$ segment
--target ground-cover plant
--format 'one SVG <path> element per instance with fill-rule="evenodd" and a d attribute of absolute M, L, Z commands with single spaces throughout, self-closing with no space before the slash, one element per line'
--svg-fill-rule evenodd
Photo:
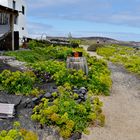
<path fill-rule="evenodd" d="M 87 77 L 85 74 L 82 70 L 77 71 L 75 70 L 68 69 L 66 68 L 66 64 L 63 62 L 51 60 L 47 61 L 39 62 L 31 65 L 33 69 L 37 71 L 38 76 L 40 77 L 41 73 L 43 75 L 44 79 L 50 74 L 52 79 L 54 79 L 55 80 L 57 85 L 62 85 L 62 86 L 66 83 L 68 83 L 72 88 L 75 86 L 77 86 L 79 88 L 84 86 L 85 87 L 89 90 L 92 90 L 96 95 L 103 94 L 108 95 L 111 85 L 110 71 L 108 70 L 107 65 L 105 61 L 96 59 L 96 57 L 89 57 L 87 54 L 87 58 L 89 67 L 89 74 Z M 47 71 L 47 75 L 45 76 L 44 76 L 46 73 Z"/>
<path fill-rule="evenodd" d="M 45 43 L 42 42 L 44 41 L 40 41 L 32 40 L 30 42 L 29 40 L 28 47 L 29 49 L 33 49 L 39 47 L 43 47 L 41 48 L 49 46 L 51 46 Z"/>
<path fill-rule="evenodd" d="M 74 93 L 70 91 L 70 89 L 69 88 L 59 87 L 58 90 L 59 97 L 54 100 L 53 102 L 48 102 L 50 101 L 44 98 L 43 97 L 42 102 L 33 109 L 33 115 L 31 116 L 32 120 L 37 121 L 42 125 L 53 125 L 57 127 L 59 132 L 62 137 L 66 138 L 70 137 L 73 133 L 78 132 L 83 133 L 81 132 L 86 132 L 87 127 L 91 124 L 95 124 L 95 123 L 100 125 L 103 126 L 105 122 L 105 117 L 102 113 L 102 108 L 101 110 L 102 105 L 103 105 L 101 101 L 99 101 L 99 98 L 95 97 L 93 99 L 89 96 L 86 101 L 79 104 L 74 99 Z"/>
<path fill-rule="evenodd" d="M 90 66 L 89 67 L 88 81 L 87 88 L 93 92 L 98 95 L 100 94 L 109 95 L 109 93 L 112 83 L 110 76 L 110 71 L 108 70 L 107 63 L 101 59 L 99 59 L 99 60 L 94 57 L 92 57 L 88 59 L 88 62 Z"/>
<path fill-rule="evenodd" d="M 0 134 L 0 140 L 38 140 L 38 138 L 37 134 L 31 131 L 29 131 L 25 129 L 21 128 L 20 123 L 19 122 L 15 122 L 13 125 L 13 129 L 8 130 L 10 131 L 5 130 L 1 131 Z"/>
<path fill-rule="evenodd" d="M 16 58 L 17 60 L 29 63 L 35 63 L 36 61 L 43 60 L 43 57 L 40 53 L 42 52 L 39 52 L 31 50 L 24 50 L 20 51 L 13 51 L 5 52 L 5 55 L 12 56 Z"/>
<path fill-rule="evenodd" d="M 72 87 L 76 86 L 79 87 L 85 86 L 85 85 L 87 81 L 87 77 L 83 71 L 81 70 L 75 71 L 77 70 L 70 70 L 65 68 L 63 69 L 62 69 L 54 74 L 53 78 L 55 79 L 57 85 L 64 85 L 66 83 L 70 83 L 68 84 Z"/>
<path fill-rule="evenodd" d="M 95 94 L 103 94 L 108 95 L 109 91 L 111 85 L 110 74 L 104 61 L 100 60 L 100 61 L 95 58 L 96 57 L 91 57 L 82 49 L 84 48 L 72 48 L 61 46 L 55 46 L 57 47 L 50 46 L 44 47 L 40 46 L 34 42 L 32 43 L 36 46 L 30 50 L 14 52 L 8 52 L 5 54 L 9 55 L 16 56 L 19 60 L 27 62 L 32 68 L 38 79 L 43 82 L 47 82 L 51 80 L 55 80 L 57 85 L 62 85 L 62 86 L 66 83 L 70 84 L 71 87 L 77 86 L 79 88 L 85 86 L 88 90 L 92 90 Z M 82 52 L 84 57 L 88 58 L 87 59 L 88 64 L 89 68 L 89 75 L 87 76 L 86 77 L 85 73 L 80 70 L 78 71 L 74 70 L 70 70 L 66 68 L 66 60 L 67 56 L 71 55 L 72 52 Z"/>
<path fill-rule="evenodd" d="M 107 59 L 115 63 L 119 63 L 125 66 L 129 71 L 134 72 L 138 74 L 140 74 L 140 51 L 130 47 L 127 47 L 115 45 L 109 45 L 111 46 L 107 46 L 103 48 L 99 48 L 97 51 L 98 54 L 103 56 Z"/>
<path fill-rule="evenodd" d="M 41 61 L 34 64 L 31 64 L 31 67 L 35 70 L 42 72 L 43 70 L 43 72 L 47 72 L 51 74 L 52 75 L 58 71 L 59 71 L 65 67 L 66 67 L 66 65 L 63 61 L 49 60 L 47 61 Z"/>
<path fill-rule="evenodd" d="M 93 44 L 89 46 L 87 50 L 90 51 L 96 51 L 98 47 L 99 48 L 104 47 L 104 45 L 103 44 L 99 44 L 95 43 L 97 44 Z"/>
<path fill-rule="evenodd" d="M 16 59 L 24 62 L 30 63 L 34 63 L 38 61 L 45 61 L 51 59 L 59 59 L 66 60 L 67 56 L 71 55 L 72 51 L 72 48 L 61 46 L 57 46 L 53 47 L 53 46 L 42 47 L 38 46 L 39 47 L 36 47 L 31 50 L 26 50 L 14 51 L 14 52 L 12 51 L 6 52 L 5 55 L 12 56 L 16 57 Z"/>
<path fill-rule="evenodd" d="M 33 87 L 35 83 L 36 78 L 35 74 L 31 71 L 23 72 L 18 71 L 14 72 L 12 72 L 9 70 L 4 70 L 0 75 L 0 84 L 2 85 L 3 89 L 7 90 L 10 93 L 15 94 L 30 95 L 28 94 L 35 95 L 39 94 L 38 88 L 37 90 L 36 88 L 34 89 Z"/>
<path fill-rule="evenodd" d="M 108 70 L 106 62 L 102 60 L 98 60 L 94 57 L 90 57 L 88 60 L 89 68 L 89 73 L 87 77 L 84 72 L 81 70 L 78 71 L 64 68 L 59 71 L 56 72 L 53 76 L 53 77 L 55 80 L 57 85 L 65 85 L 63 84 L 68 83 L 72 88 L 76 86 L 77 87 L 79 88 L 84 86 L 85 87 L 89 90 L 92 90 L 93 93 L 97 95 L 101 94 L 105 95 L 109 95 L 110 88 L 112 84 L 112 82 L 110 76 L 110 71 Z"/>
<path fill-rule="evenodd" d="M 49 60 L 47 61 L 41 61 L 36 63 L 30 64 L 31 67 L 34 72 L 39 80 L 43 82 L 47 82 L 51 80 L 53 75 L 58 71 L 59 71 L 65 68 L 66 66 L 66 64 L 65 63 L 61 61 L 62 62 L 54 60 Z"/>

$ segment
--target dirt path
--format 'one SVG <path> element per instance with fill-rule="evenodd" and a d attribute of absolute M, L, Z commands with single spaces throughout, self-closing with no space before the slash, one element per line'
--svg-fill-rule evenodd
<path fill-rule="evenodd" d="M 85 135 L 83 135 L 82 140 L 140 140 L 140 79 L 129 73 L 122 67 L 119 65 L 115 65 L 111 63 L 108 64 L 108 65 L 112 73 L 113 86 L 111 92 L 111 96 L 109 97 L 101 97 L 101 99 L 104 103 L 103 111 L 106 116 L 106 123 L 105 127 L 98 127 L 91 129 L 91 133 L 89 136 Z M 91 53 L 92 56 L 95 53 Z"/>

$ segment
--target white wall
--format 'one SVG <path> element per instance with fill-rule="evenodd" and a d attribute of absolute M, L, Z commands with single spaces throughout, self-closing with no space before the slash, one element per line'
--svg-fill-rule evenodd
<path fill-rule="evenodd" d="M 7 8 L 8 4 L 8 0 L 0 0 L 0 5 L 6 6 Z"/>
<path fill-rule="evenodd" d="M 18 20 L 17 24 L 14 25 L 14 31 L 19 31 L 19 36 L 20 38 L 27 37 L 28 37 L 28 33 L 26 25 L 26 12 L 27 8 L 26 4 L 24 0 L 14 0 L 16 3 L 16 10 L 18 11 L 22 11 L 22 6 L 26 7 L 25 8 L 25 13 L 23 16 L 22 12 L 19 12 Z M 13 9 L 13 0 L 0 0 L 0 5 L 2 5 Z M 3 28 L 1 32 L 3 32 L 4 28 L 6 31 L 6 28 L 8 28 L 3 26 Z M 1 26 L 0 29 L 1 31 Z M 23 29 L 24 27 L 24 31 Z"/>
<path fill-rule="evenodd" d="M 19 36 L 20 38 L 27 37 L 28 37 L 28 33 L 26 25 L 26 14 L 27 6 L 24 0 L 15 0 L 16 4 L 16 10 L 21 11 L 22 11 L 22 6 L 26 7 L 25 8 L 25 13 L 23 16 L 22 12 L 19 12 L 18 21 L 16 25 L 14 26 L 14 30 L 17 31 L 19 31 Z M 8 0 L 8 7 L 13 8 L 13 0 Z M 24 31 L 23 29 L 24 27 Z"/>

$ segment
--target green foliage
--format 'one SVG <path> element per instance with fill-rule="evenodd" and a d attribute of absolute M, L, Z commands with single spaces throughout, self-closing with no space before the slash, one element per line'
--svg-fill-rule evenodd
<path fill-rule="evenodd" d="M 104 45 L 102 44 L 93 44 L 89 46 L 87 50 L 90 51 L 96 51 L 98 47 L 99 48 L 104 47 Z"/>
<path fill-rule="evenodd" d="M 81 70 L 78 71 L 74 70 L 67 70 L 65 67 L 59 71 L 56 72 L 53 77 L 58 85 L 65 85 L 63 84 L 67 83 L 72 87 L 76 86 L 79 87 L 83 87 L 83 86 L 87 88 L 88 90 L 92 90 L 94 94 L 98 95 L 100 94 L 109 95 L 110 88 L 112 84 L 112 82 L 110 76 L 110 71 L 108 70 L 106 62 L 102 60 L 98 60 L 94 57 L 91 57 L 87 59 L 88 61 L 89 69 L 89 73 L 87 77 L 84 72 Z"/>
<path fill-rule="evenodd" d="M 21 94 L 28 95 L 32 93 L 35 89 L 33 91 L 33 86 L 35 82 L 36 77 L 32 71 L 22 72 L 18 71 L 14 72 L 12 72 L 8 70 L 4 70 L 0 75 L 0 83 L 4 89 L 8 91 L 10 93 Z"/>
<path fill-rule="evenodd" d="M 103 104 L 102 103 L 97 97 L 92 99 L 90 98 L 89 98 L 84 102 L 80 104 L 79 104 L 73 99 L 74 93 L 70 92 L 69 88 L 60 87 L 58 88 L 59 92 L 59 97 L 52 102 L 54 103 L 49 103 L 49 101 L 48 100 L 44 98 L 40 104 L 36 106 L 33 110 L 32 120 L 40 122 L 40 124 L 45 125 L 54 125 L 58 127 L 59 127 L 59 129 L 60 135 L 66 138 L 70 137 L 74 132 L 83 132 L 89 125 L 91 123 L 99 122 L 99 125 L 103 125 L 105 117 L 104 119 L 101 108 Z"/>
<path fill-rule="evenodd" d="M 5 55 L 12 56 L 16 58 L 17 60 L 29 63 L 34 63 L 35 62 L 43 59 L 43 57 L 40 53 L 35 50 L 26 50 L 22 51 L 13 51 L 5 52 Z"/>
<path fill-rule="evenodd" d="M 38 140 L 38 138 L 37 134 L 31 131 L 26 131 L 28 130 L 23 129 L 20 127 L 20 123 L 19 122 L 15 122 L 13 125 L 13 129 L 12 129 L 8 131 L 4 130 L 0 132 L 0 140 Z"/>
<path fill-rule="evenodd" d="M 75 71 L 77 70 L 68 70 L 65 68 L 63 69 L 62 69 L 54 74 L 54 76 L 53 76 L 55 80 L 58 85 L 64 85 L 65 83 L 69 83 L 72 87 L 74 86 L 81 87 L 85 85 L 87 81 L 87 78 L 84 72 L 81 70 Z"/>
<path fill-rule="evenodd" d="M 34 63 L 40 61 L 45 61 L 51 59 L 62 59 L 66 60 L 67 56 L 71 55 L 72 51 L 72 49 L 67 47 L 61 46 L 54 46 L 56 47 L 51 46 L 43 47 L 39 45 L 35 44 L 35 46 L 32 50 L 28 50 L 14 51 L 14 52 L 12 51 L 6 52 L 5 55 L 12 56 L 16 57 L 16 59 L 24 62 L 30 63 Z"/>
<path fill-rule="evenodd" d="M 57 85 L 62 85 L 62 86 L 66 83 L 68 83 L 71 87 L 75 86 L 79 87 L 83 87 L 83 86 L 94 92 L 94 94 L 98 94 L 96 95 L 103 94 L 108 95 L 111 85 L 111 81 L 110 74 L 107 68 L 107 64 L 103 61 L 102 60 L 98 60 L 94 57 L 90 57 L 83 49 L 84 48 L 73 48 L 56 46 L 56 47 L 51 46 L 47 47 L 42 47 L 34 42 L 32 42 L 34 47 L 30 51 L 26 51 L 10 52 L 6 54 L 10 55 L 9 54 L 15 55 L 19 60 L 25 61 L 29 63 L 29 62 L 32 64 L 30 64 L 33 69 L 37 71 L 37 75 L 36 76 L 38 75 L 40 80 L 45 81 L 46 76 L 50 80 L 48 80 L 49 82 L 52 78 L 56 81 Z M 70 70 L 66 68 L 66 65 L 64 61 L 66 60 L 67 56 L 71 55 L 72 51 L 77 52 L 82 52 L 85 57 L 87 58 L 89 69 L 89 75 L 87 76 L 80 70 L 78 71 L 74 70 Z"/>
<path fill-rule="evenodd" d="M 108 59 L 108 58 L 114 54 L 116 50 L 117 49 L 112 47 L 111 49 L 108 47 L 104 47 L 102 48 L 98 48 L 97 51 L 98 54 L 103 56 Z"/>
<path fill-rule="evenodd" d="M 30 49 L 34 49 L 38 47 L 47 47 L 46 44 L 39 42 L 40 41 L 31 40 L 30 42 L 29 40 L 28 47 Z"/>
<path fill-rule="evenodd" d="M 94 93 L 95 94 L 99 95 L 100 94 L 109 95 L 110 88 L 112 84 L 112 82 L 110 76 L 110 72 L 107 67 L 107 63 L 106 62 L 102 60 L 98 60 L 94 57 L 92 57 L 88 60 L 89 66 L 90 64 L 88 78 L 88 83 L 87 81 L 88 85 L 87 86 L 90 91 L 91 89 Z"/>
<path fill-rule="evenodd" d="M 76 48 L 77 46 L 78 48 L 81 43 L 81 40 L 77 39 L 74 39 L 72 36 L 71 32 L 69 32 L 68 37 L 70 44 L 71 42 L 71 47 Z"/>
<path fill-rule="evenodd" d="M 81 43 L 81 41 L 76 39 L 71 39 L 70 41 L 72 49 L 73 48 L 78 48 Z"/>
<path fill-rule="evenodd" d="M 111 46 L 107 46 L 103 48 L 99 48 L 97 51 L 98 54 L 103 56 L 109 60 L 115 63 L 119 63 L 124 65 L 129 71 L 134 72 L 138 74 L 140 74 L 140 52 L 139 50 L 135 50 L 134 48 L 127 47 L 115 45 L 109 45 Z"/>
<path fill-rule="evenodd" d="M 66 67 L 65 65 L 67 65 L 63 62 L 62 62 L 54 60 L 50 60 L 46 61 L 42 61 L 32 64 L 31 63 L 31 67 L 35 70 L 42 72 L 47 72 L 51 74 L 52 75 L 56 73 L 56 72 L 61 70 L 62 69 Z"/>

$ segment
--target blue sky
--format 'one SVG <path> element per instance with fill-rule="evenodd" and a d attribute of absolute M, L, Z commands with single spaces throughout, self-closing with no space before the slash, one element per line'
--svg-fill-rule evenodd
<path fill-rule="evenodd" d="M 29 31 L 30 35 L 35 37 L 39 36 L 43 33 L 45 33 L 49 36 L 65 36 L 67 37 L 69 32 L 71 32 L 72 36 L 76 37 L 89 36 L 100 36 L 111 37 L 115 39 L 122 40 L 129 40 L 140 41 L 140 0 L 26 0 L 28 8 L 27 15 L 27 24 Z"/>

